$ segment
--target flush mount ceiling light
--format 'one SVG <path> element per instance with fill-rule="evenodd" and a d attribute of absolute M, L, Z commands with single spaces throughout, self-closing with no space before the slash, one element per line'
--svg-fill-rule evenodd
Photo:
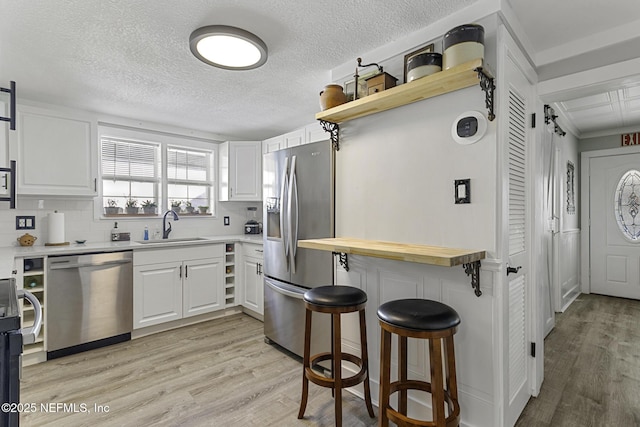
<path fill-rule="evenodd" d="M 221 25 L 214 25 L 200 28 L 194 31 L 190 37 L 190 49 L 197 58 L 210 65 L 229 70 L 247 70 L 259 67 L 267 61 L 267 46 L 260 38 L 249 32 L 239 28 Z"/>

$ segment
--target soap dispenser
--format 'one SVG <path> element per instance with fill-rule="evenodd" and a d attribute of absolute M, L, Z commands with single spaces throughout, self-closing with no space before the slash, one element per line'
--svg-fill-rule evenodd
<path fill-rule="evenodd" d="M 115 221 L 114 226 L 111 231 L 111 241 L 118 241 L 119 239 L 119 234 L 118 223 L 116 222 Z"/>

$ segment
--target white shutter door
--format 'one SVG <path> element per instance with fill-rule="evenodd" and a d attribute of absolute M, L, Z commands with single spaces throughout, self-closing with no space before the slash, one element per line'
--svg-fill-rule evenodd
<path fill-rule="evenodd" d="M 528 301 L 529 263 L 528 256 L 529 238 L 528 195 L 529 191 L 528 174 L 528 114 L 530 85 L 522 73 L 513 62 L 508 61 L 507 77 L 508 77 L 506 142 L 508 178 L 508 228 L 505 240 L 509 267 L 518 269 L 506 275 L 507 282 L 505 300 L 507 306 L 504 311 L 506 319 L 505 342 L 505 358 L 507 365 L 507 374 L 504 382 L 507 413 L 507 425 L 513 425 L 531 395 L 529 384 L 529 358 Z"/>

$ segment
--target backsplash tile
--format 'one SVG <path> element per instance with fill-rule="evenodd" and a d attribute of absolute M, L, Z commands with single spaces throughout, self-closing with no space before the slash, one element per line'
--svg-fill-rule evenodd
<path fill-rule="evenodd" d="M 159 231 L 161 238 L 162 217 L 138 219 L 94 219 L 94 203 L 92 199 L 27 198 L 18 197 L 16 209 L 10 210 L 7 204 L 0 204 L 0 246 L 18 246 L 17 239 L 26 232 L 37 237 L 36 246 L 44 246 L 48 237 L 48 214 L 56 211 L 65 213 L 65 240 L 72 243 L 76 240 L 85 240 L 93 242 L 110 240 L 110 232 L 117 220 L 119 230 L 131 232 L 131 240 L 142 240 L 145 226 L 149 228 L 150 238 L 153 238 L 155 231 Z M 187 237 L 243 234 L 243 225 L 247 219 L 247 207 L 256 206 L 259 212 L 263 211 L 261 203 L 253 202 L 218 202 L 216 218 L 199 218 L 183 217 L 177 222 L 171 221 L 173 225 L 171 237 Z M 36 226 L 35 230 L 15 230 L 15 219 L 17 215 L 35 216 Z M 223 216 L 230 216 L 230 226 L 223 226 Z M 44 200 L 44 209 L 38 209 L 39 200 Z"/>

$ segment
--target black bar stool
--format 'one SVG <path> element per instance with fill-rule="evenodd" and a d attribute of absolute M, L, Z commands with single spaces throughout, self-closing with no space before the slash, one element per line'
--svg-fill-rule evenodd
<path fill-rule="evenodd" d="M 342 426 L 342 389 L 354 386 L 364 381 L 365 402 L 370 416 L 374 417 L 370 394 L 366 332 L 365 309 L 367 298 L 366 293 L 357 288 L 349 286 L 322 286 L 307 291 L 304 295 L 306 309 L 302 396 L 298 418 L 303 418 L 307 403 L 309 381 L 324 387 L 332 388 L 335 404 L 335 426 Z M 332 315 L 332 347 L 331 351 L 310 356 L 312 312 L 327 313 Z M 359 312 L 361 345 L 361 357 L 341 352 L 341 313 Z M 332 378 L 327 378 L 318 374 L 311 369 L 317 362 L 332 360 Z M 342 378 L 341 364 L 343 360 L 357 365 L 360 369 L 358 373 L 348 378 Z"/>
<path fill-rule="evenodd" d="M 377 313 L 381 328 L 380 392 L 379 401 L 379 426 L 388 426 L 390 421 L 403 426 L 451 427 L 460 425 L 460 409 L 458 399 L 453 336 L 460 322 L 459 316 L 453 308 L 436 301 L 421 299 L 404 299 L 387 302 L 379 307 Z M 431 382 L 407 379 L 407 339 L 409 338 L 428 339 Z M 407 393 L 410 389 L 423 391 L 432 394 L 432 421 L 423 421 L 407 417 Z M 391 382 L 390 374 L 391 362 L 391 334 L 398 334 L 398 381 Z M 397 411 L 389 403 L 391 394 L 399 392 Z M 444 361 L 441 355 L 444 343 Z M 444 413 L 446 402 L 448 413 Z"/>

